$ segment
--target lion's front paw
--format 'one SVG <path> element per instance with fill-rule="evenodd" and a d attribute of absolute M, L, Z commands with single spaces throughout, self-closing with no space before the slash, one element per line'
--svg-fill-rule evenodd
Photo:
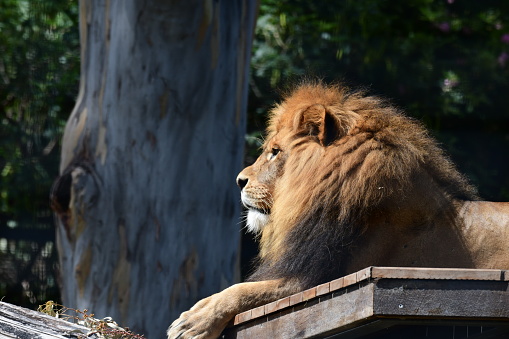
<path fill-rule="evenodd" d="M 182 313 L 179 318 L 172 323 L 167 331 L 168 339 L 186 339 L 190 338 L 197 339 L 214 339 L 218 337 L 226 326 L 230 318 L 219 306 L 220 299 L 216 295 L 201 300 L 188 311 Z"/>

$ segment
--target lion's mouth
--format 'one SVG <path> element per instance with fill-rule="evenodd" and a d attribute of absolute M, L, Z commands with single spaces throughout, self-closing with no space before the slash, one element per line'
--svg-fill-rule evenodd
<path fill-rule="evenodd" d="M 268 215 L 270 214 L 270 209 L 264 209 L 256 207 L 253 206 L 243 202 L 244 207 L 248 209 L 248 210 L 252 210 L 263 214 Z"/>
<path fill-rule="evenodd" d="M 270 213 L 270 207 L 266 206 L 266 204 L 263 204 L 264 207 L 258 207 L 253 203 L 253 199 L 252 199 L 243 192 L 241 194 L 241 201 L 244 207 L 249 210 L 258 212 L 262 214 L 269 215 Z"/>

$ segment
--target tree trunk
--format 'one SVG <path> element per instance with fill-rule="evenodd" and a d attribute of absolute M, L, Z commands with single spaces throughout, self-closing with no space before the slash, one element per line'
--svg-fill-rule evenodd
<path fill-rule="evenodd" d="M 214 293 L 238 280 L 239 234 L 239 205 L 235 179 L 242 162 L 250 50 L 257 7 L 256 1 L 186 1 L 178 2 L 159 0 L 80 0 L 80 27 L 82 55 L 80 94 L 65 129 L 59 178 L 55 182 L 52 194 L 52 204 L 57 213 L 57 242 L 60 259 L 63 301 L 65 306 L 91 310 L 98 317 L 111 316 L 119 323 L 151 338 L 161 338 L 170 322 L 198 299 Z"/>

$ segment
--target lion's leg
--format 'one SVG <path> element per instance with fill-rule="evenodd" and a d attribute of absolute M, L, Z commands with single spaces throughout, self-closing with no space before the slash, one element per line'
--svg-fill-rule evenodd
<path fill-rule="evenodd" d="M 222 291 L 207 298 L 201 300 L 193 306 L 190 310 L 183 312 L 179 318 L 172 323 L 167 332 L 169 339 L 184 339 L 188 338 L 211 339 L 218 337 L 231 319 L 237 314 L 250 309 L 278 299 L 299 291 L 298 284 L 287 280 L 280 279 L 263 281 L 240 283 L 232 286 Z"/>

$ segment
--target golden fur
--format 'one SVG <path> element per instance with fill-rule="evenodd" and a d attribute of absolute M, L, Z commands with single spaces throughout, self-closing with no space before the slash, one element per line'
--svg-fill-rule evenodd
<path fill-rule="evenodd" d="M 272 110 L 262 154 L 255 163 L 242 171 L 236 179 L 242 191 L 242 201 L 249 210 L 248 223 L 251 230 L 260 234 L 260 253 L 257 268 L 246 283 L 235 285 L 200 302 L 174 322 L 168 331 L 169 338 L 187 338 L 197 334 L 204 338 L 216 338 L 234 314 L 371 265 L 436 267 L 509 268 L 509 203 L 477 202 L 476 191 L 459 172 L 422 126 L 379 99 L 348 90 L 339 86 L 326 86 L 320 83 L 305 83 L 292 92 Z"/>
<path fill-rule="evenodd" d="M 305 141 L 299 138 L 284 146 L 293 152 L 287 161 L 283 176 L 278 178 L 272 211 L 272 222 L 262 235 L 261 248 L 263 255 L 277 256 L 282 251 L 280 247 L 286 231 L 294 225 L 294 218 L 304 215 L 317 203 L 325 203 L 337 210 L 338 221 L 365 216 L 385 199 L 395 198 L 395 194 L 406 194 L 412 177 L 423 171 L 427 171 L 438 180 L 437 185 L 444 186 L 444 193 L 463 198 L 475 198 L 475 191 L 458 172 L 420 125 L 374 97 L 364 97 L 361 92 L 351 93 L 337 86 L 328 87 L 312 84 L 307 84 L 300 87 L 271 112 L 267 141 L 268 145 L 284 143 L 278 133 L 282 131 L 299 131 L 299 124 L 309 124 L 303 128 L 306 132 L 319 122 L 309 121 L 306 110 L 314 105 L 322 105 L 335 120 L 339 133 L 337 139 L 325 147 L 319 142 L 311 142 L 318 137 L 310 133 Z"/>

